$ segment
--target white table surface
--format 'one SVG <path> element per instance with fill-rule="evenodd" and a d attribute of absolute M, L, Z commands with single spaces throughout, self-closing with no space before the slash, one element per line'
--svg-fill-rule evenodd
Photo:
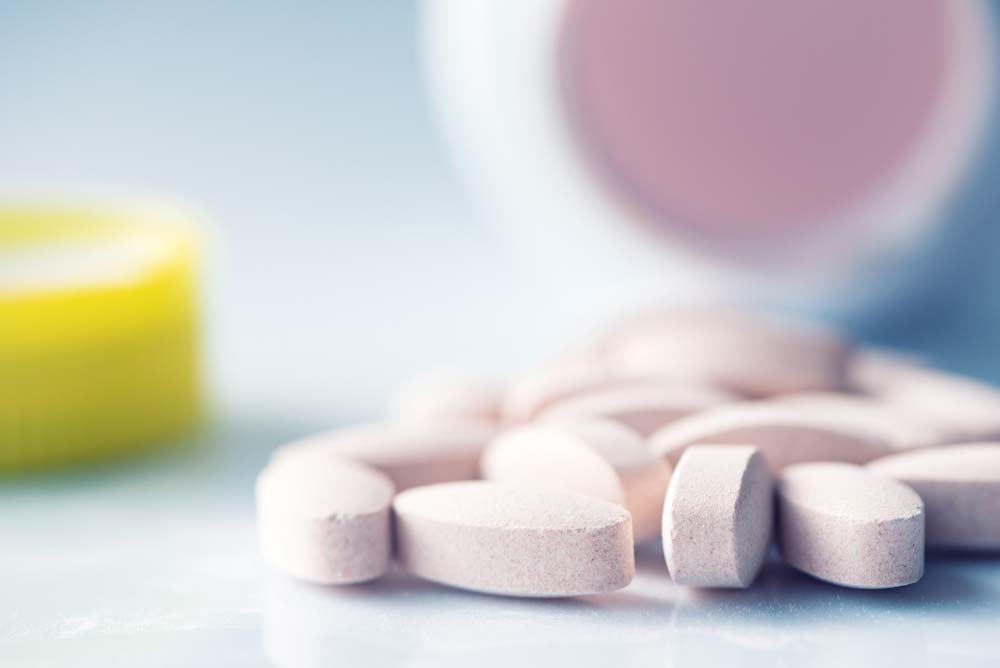
<path fill-rule="evenodd" d="M 373 584 L 337 589 L 301 586 L 268 571 L 256 554 L 251 480 L 276 444 L 317 429 L 379 413 L 394 382 L 439 366 L 510 372 L 522 368 L 576 334 L 589 314 L 568 312 L 467 202 L 435 136 L 421 87 L 410 3 L 310 3 L 294 11 L 266 3 L 48 3 L 31 1 L 0 4 L 0 186 L 81 185 L 176 194 L 206 207 L 213 224 L 206 279 L 207 369 L 217 418 L 196 447 L 99 469 L 0 482 L 0 667 L 54 667 L 287 665 L 456 666 L 567 665 L 921 666 L 1000 665 L 1000 561 L 983 558 L 934 558 L 921 583 L 897 591 L 865 592 L 831 587 L 772 565 L 750 591 L 699 594 L 672 586 L 656 548 L 642 550 L 635 584 L 613 595 L 561 601 L 511 600 L 450 590 L 395 574 Z M 1000 290 L 964 291 L 964 317 L 898 319 L 882 337 L 940 351 L 953 366 L 1000 377 L 993 351 Z M 997 284 L 1000 263 L 988 274 L 956 277 L 974 285 Z"/>

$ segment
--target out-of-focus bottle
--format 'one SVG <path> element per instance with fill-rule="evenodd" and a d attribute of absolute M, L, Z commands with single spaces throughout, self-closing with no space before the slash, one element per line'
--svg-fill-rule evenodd
<path fill-rule="evenodd" d="M 834 0 L 771 0 L 733 3 L 720 0 L 517 0 L 509 2 L 431 0 L 425 4 L 425 47 L 433 95 L 462 171 L 563 302 L 600 312 L 654 301 L 716 299 L 776 303 L 873 321 L 953 297 L 948 277 L 983 261 L 984 251 L 1000 242 L 1000 225 L 992 224 L 990 176 L 1000 163 L 994 144 L 997 11 L 982 0 L 883 0 L 863 3 Z"/>

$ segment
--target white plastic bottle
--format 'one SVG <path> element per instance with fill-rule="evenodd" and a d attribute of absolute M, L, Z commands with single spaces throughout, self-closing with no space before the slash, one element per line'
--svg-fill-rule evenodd
<path fill-rule="evenodd" d="M 759 3 L 731 3 L 718 0 L 465 0 L 425 2 L 425 48 L 429 78 L 444 129 L 464 174 L 496 220 L 511 233 L 546 285 L 566 308 L 605 314 L 652 302 L 722 299 L 774 304 L 821 312 L 888 340 L 906 310 L 953 300 L 957 289 L 947 281 L 968 281 L 969 263 L 983 261 L 982 249 L 1000 242 L 1000 227 L 981 219 L 992 191 L 989 181 L 1000 159 L 989 147 L 994 138 L 997 11 L 983 0 L 883 0 L 877 3 L 846 3 L 835 0 L 771 0 Z"/>

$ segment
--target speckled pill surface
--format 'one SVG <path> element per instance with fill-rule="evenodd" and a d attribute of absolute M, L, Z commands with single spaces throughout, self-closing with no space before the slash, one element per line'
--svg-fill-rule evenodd
<path fill-rule="evenodd" d="M 861 421 L 830 414 L 826 411 L 812 411 L 794 405 L 775 402 L 746 402 L 718 407 L 679 420 L 655 433 L 649 440 L 649 448 L 656 455 L 664 458 L 674 466 L 686 448 L 695 444 L 736 445 L 752 444 L 759 448 L 773 471 L 778 471 L 793 464 L 811 461 L 840 461 L 852 463 L 865 463 L 894 451 L 883 434 Z"/>
<path fill-rule="evenodd" d="M 890 588 L 910 584 L 920 579 L 924 568 L 925 515 L 923 502 L 914 490 L 890 477 L 874 473 L 862 467 L 833 462 L 815 462 L 789 467 L 783 471 L 778 484 L 778 534 L 782 556 L 791 566 L 821 580 L 848 587 L 863 588 Z"/>
<path fill-rule="evenodd" d="M 661 382 L 644 384 L 606 387 L 583 393 L 553 403 L 541 412 L 537 419 L 545 421 L 561 421 L 594 418 L 607 418 L 620 423 L 647 437 L 659 429 L 685 416 L 716 406 L 738 400 L 736 396 L 722 389 L 702 385 Z"/>
<path fill-rule="evenodd" d="M 696 587 L 730 587 L 741 588 L 749 586 L 759 573 L 771 541 L 773 514 L 773 481 L 767 465 L 757 448 L 750 446 L 722 446 L 700 445 L 689 448 L 680 459 L 667 494 L 662 518 L 663 549 L 669 572 L 676 583 Z"/>
<path fill-rule="evenodd" d="M 274 453 L 272 460 L 277 461 L 291 453 L 301 454 L 306 452 L 321 456 L 336 455 L 354 460 L 373 467 L 389 477 L 400 491 L 411 487 L 449 481 L 474 479 L 478 477 L 478 464 L 481 451 L 496 433 L 496 426 L 484 423 L 457 422 L 435 423 L 410 424 L 390 423 L 371 423 L 328 431 L 283 446 Z"/>
<path fill-rule="evenodd" d="M 403 568 L 422 578 L 460 588 L 501 595 L 536 597 L 565 597 L 613 591 L 627 586 L 635 574 L 630 513 L 617 505 L 585 495 L 485 481 L 470 481 L 441 484 L 412 489 L 397 495 L 393 504 L 396 516 L 397 554 Z"/>
<path fill-rule="evenodd" d="M 1000 551 L 1000 443 L 978 443 L 947 446 L 899 454 L 871 462 L 867 467 L 872 471 L 893 477 L 914 489 L 924 501 L 926 512 L 926 542 L 928 546 L 973 550 Z"/>
<path fill-rule="evenodd" d="M 349 584 L 377 578 L 386 571 L 391 551 L 390 507 L 395 488 L 387 477 L 368 467 L 337 457 L 307 457 L 289 456 L 270 464 L 261 472 L 256 481 L 256 498 L 259 545 L 264 559 L 275 568 L 300 579 L 323 584 Z"/>
<path fill-rule="evenodd" d="M 393 414 L 402 422 L 445 422 L 464 421 L 496 423 L 500 420 L 500 412 L 505 390 L 505 385 L 498 380 L 485 376 L 447 372 L 438 372 L 406 384 L 399 389 L 393 403 Z"/>
<path fill-rule="evenodd" d="M 498 436 L 485 450 L 481 462 L 482 475 L 486 479 L 510 483 L 520 483 L 587 494 L 622 506 L 631 512 L 635 540 L 639 542 L 659 533 L 664 496 L 670 476 L 669 468 L 658 458 L 650 454 L 640 436 L 626 427 L 606 420 L 589 420 L 577 423 L 537 424 L 515 428 Z"/>

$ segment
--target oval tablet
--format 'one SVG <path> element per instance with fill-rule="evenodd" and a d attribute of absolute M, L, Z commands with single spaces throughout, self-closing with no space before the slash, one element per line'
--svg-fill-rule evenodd
<path fill-rule="evenodd" d="M 925 360 L 916 356 L 891 350 L 873 347 L 861 347 L 852 352 L 847 362 L 846 385 L 850 390 L 866 394 L 876 395 L 886 388 L 904 381 L 913 373 L 921 373 L 928 369 Z"/>
<path fill-rule="evenodd" d="M 812 411 L 794 405 L 775 402 L 746 402 L 711 409 L 679 420 L 657 432 L 650 438 L 649 449 L 675 466 L 685 448 L 697 444 L 725 445 L 730 444 L 758 446 L 773 471 L 778 471 L 789 465 L 811 461 L 836 461 L 863 463 L 891 453 L 892 449 L 885 437 L 863 421 L 830 414 L 826 411 Z"/>
<path fill-rule="evenodd" d="M 861 588 L 889 588 L 910 584 L 920 579 L 924 566 L 924 505 L 915 491 L 893 479 L 854 465 L 826 462 L 793 465 L 783 471 L 778 486 L 778 520 L 780 549 L 785 560 L 793 567 L 817 578 L 839 585 Z"/>
<path fill-rule="evenodd" d="M 737 400 L 736 396 L 721 389 L 690 384 L 652 383 L 646 384 L 608 387 L 587 392 L 555 402 L 542 411 L 538 419 L 546 421 L 559 421 L 595 418 L 606 418 L 620 423 L 647 437 L 659 429 L 685 416 L 716 406 Z"/>
<path fill-rule="evenodd" d="M 623 508 L 599 499 L 573 493 L 481 481 L 469 481 L 414 488 L 398 495 L 393 504 L 396 515 L 397 546 L 399 561 L 405 569 L 425 579 L 460 588 L 495 594 L 540 597 L 572 596 L 612 591 L 626 586 L 634 576 L 632 529 L 629 514 Z"/>
<path fill-rule="evenodd" d="M 522 423 L 532 420 L 546 408 L 557 401 L 586 392 L 606 387 L 614 383 L 615 377 L 602 363 L 572 362 L 538 369 L 515 380 L 510 386 L 504 399 L 501 412 L 505 421 L 513 423 Z"/>
<path fill-rule="evenodd" d="M 890 476 L 908 485 L 918 493 L 924 502 L 926 511 L 926 541 L 928 546 L 982 550 L 1000 550 L 1000 443 L 983 443 L 940 447 L 894 455 L 869 463 L 868 468 L 874 472 Z"/>
<path fill-rule="evenodd" d="M 501 406 L 505 390 L 504 385 L 495 379 L 477 375 L 440 372 L 407 384 L 400 389 L 394 403 L 393 413 L 403 422 L 445 422 L 466 421 L 492 423 L 499 423 Z"/>
<path fill-rule="evenodd" d="M 844 340 L 829 330 L 809 324 L 785 322 L 735 311 L 708 310 L 683 312 L 618 334 L 609 345 L 608 360 L 617 372 L 627 375 L 638 373 L 691 380 L 722 387 L 749 397 L 765 397 L 788 392 L 835 389 L 842 387 L 849 347 Z"/>
<path fill-rule="evenodd" d="M 675 583 L 697 587 L 748 587 L 759 573 L 770 544 L 773 518 L 773 483 L 767 464 L 756 447 L 699 445 L 687 449 L 680 460 L 667 493 L 662 522 L 663 548 L 668 569 Z"/>
<path fill-rule="evenodd" d="M 947 442 L 967 442 L 1000 438 L 1000 391 L 990 385 L 968 378 L 930 369 L 913 368 L 903 376 L 880 389 L 876 396 L 894 410 L 910 415 L 934 426 Z"/>
<path fill-rule="evenodd" d="M 256 479 L 256 496 L 259 542 L 263 558 L 277 569 L 301 579 L 324 584 L 346 584 L 370 580 L 383 574 L 387 567 L 391 549 L 390 510 L 394 487 L 387 477 L 365 466 L 335 457 L 299 457 L 290 455 L 268 465 Z"/>
<path fill-rule="evenodd" d="M 555 488 L 594 496 L 624 507 L 631 513 L 636 543 L 659 532 L 664 497 L 670 476 L 668 467 L 648 452 L 643 441 L 636 433 L 621 425 L 607 421 L 588 421 L 583 423 L 551 425 L 533 425 L 513 429 L 498 436 L 485 450 L 481 462 L 481 471 L 485 479 Z"/>
<path fill-rule="evenodd" d="M 882 437 L 893 450 L 905 450 L 931 446 L 941 443 L 943 436 L 936 427 L 917 416 L 904 414 L 883 402 L 868 396 L 854 394 L 817 392 L 784 395 L 773 400 L 783 404 L 794 405 L 813 415 L 825 415 L 833 419 L 839 419 L 848 424 L 859 424 Z"/>
<path fill-rule="evenodd" d="M 276 461 L 291 453 L 309 452 L 323 456 L 335 455 L 351 459 L 373 467 L 389 477 L 398 490 L 440 482 L 474 479 L 478 477 L 478 462 L 481 451 L 497 432 L 493 425 L 456 422 L 452 423 L 422 423 L 418 424 L 374 423 L 332 430 L 285 445 L 274 453 L 272 460 Z"/>

